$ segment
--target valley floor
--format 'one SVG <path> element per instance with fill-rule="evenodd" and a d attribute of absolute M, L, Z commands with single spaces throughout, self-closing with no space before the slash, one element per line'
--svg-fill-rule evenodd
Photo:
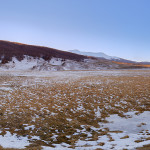
<path fill-rule="evenodd" d="M 51 150 L 55 149 L 60 150 L 74 149 L 79 150 L 108 150 L 112 149 L 117 150 L 134 150 L 132 149 L 145 150 L 150 149 L 150 122 L 149 118 L 150 114 L 150 70 L 146 70 L 119 70 L 85 71 L 60 71 L 52 72 L 44 71 L 0 71 L 0 149 L 7 150 L 14 150 L 18 149 L 31 150 Z"/>

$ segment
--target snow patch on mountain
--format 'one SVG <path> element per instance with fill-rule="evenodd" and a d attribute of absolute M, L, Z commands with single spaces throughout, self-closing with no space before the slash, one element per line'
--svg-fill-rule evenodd
<path fill-rule="evenodd" d="M 12 60 L 5 64 L 0 63 L 0 69 L 15 70 L 35 70 L 48 71 L 52 71 L 69 70 L 99 70 L 106 69 L 114 67 L 117 67 L 117 65 L 113 64 L 106 64 L 96 59 L 85 59 L 82 61 L 69 60 L 69 59 L 56 58 L 54 57 L 47 61 L 41 58 L 36 58 L 29 56 L 27 56 L 25 55 L 23 60 L 19 61 L 16 57 L 13 57 Z"/>
<path fill-rule="evenodd" d="M 6 69 L 13 70 L 27 70 L 31 69 L 35 66 L 41 62 L 45 61 L 44 60 L 40 58 L 41 59 L 37 59 L 29 56 L 24 56 L 24 59 L 20 61 L 15 57 L 12 58 L 12 61 L 9 61 L 8 63 L 1 65 L 1 67 Z"/>

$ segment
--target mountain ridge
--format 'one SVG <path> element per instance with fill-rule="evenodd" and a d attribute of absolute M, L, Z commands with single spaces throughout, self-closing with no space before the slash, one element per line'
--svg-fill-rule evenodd
<path fill-rule="evenodd" d="M 80 61 L 84 59 L 86 59 L 89 57 L 81 55 L 59 50 L 58 49 L 50 48 L 42 46 L 29 45 L 15 42 L 6 41 L 0 40 L 0 57 L 4 63 L 10 61 L 14 55 L 18 60 L 22 60 L 25 54 L 29 56 L 43 58 L 45 60 L 49 60 L 53 57 L 65 59 L 76 60 L 76 61 Z"/>
<path fill-rule="evenodd" d="M 15 42 L 4 41 L 0 40 L 0 68 L 8 69 L 12 69 L 16 70 L 19 69 L 24 70 L 22 69 L 31 70 L 51 70 L 55 71 L 60 70 L 92 70 L 113 69 L 119 69 L 140 68 L 145 68 L 150 67 L 150 65 L 140 64 L 134 63 L 134 62 L 122 59 L 108 59 L 101 57 L 87 56 L 70 52 L 58 50 L 59 49 L 50 48 L 42 46 L 29 45 Z"/>
<path fill-rule="evenodd" d="M 88 56 L 99 57 L 111 60 L 116 59 L 121 59 L 118 57 L 114 56 L 110 56 L 102 52 L 85 52 L 77 50 L 69 50 L 69 52 L 70 52 L 83 55 Z"/>
<path fill-rule="evenodd" d="M 70 52 L 82 55 L 95 57 L 100 58 L 108 59 L 109 60 L 121 62 L 128 63 L 136 63 L 145 64 L 146 66 L 146 64 L 150 65 L 150 62 L 146 61 L 144 61 L 140 62 L 126 59 L 115 56 L 110 56 L 102 52 L 85 52 L 78 50 L 69 50 L 69 52 Z"/>

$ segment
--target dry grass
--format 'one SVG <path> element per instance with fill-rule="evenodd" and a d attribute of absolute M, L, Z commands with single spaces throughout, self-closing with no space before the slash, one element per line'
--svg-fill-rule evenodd
<path fill-rule="evenodd" d="M 30 146 L 32 147 L 28 147 L 24 149 L 20 149 L 12 148 L 4 148 L 0 146 L 0 150 L 42 150 L 42 147 L 39 146 L 35 147 L 37 146 L 34 147 Z"/>
<path fill-rule="evenodd" d="M 97 140 L 98 136 L 105 135 L 109 135 L 109 130 L 104 131 L 100 130 L 97 132 L 91 129 L 94 127 L 99 127 L 101 122 L 106 122 L 105 118 L 113 114 L 117 114 L 122 117 L 126 117 L 123 113 L 130 111 L 137 111 L 140 113 L 144 111 L 150 111 L 150 97 L 149 93 L 150 89 L 150 75 L 143 76 L 139 75 L 135 76 L 100 76 L 102 75 L 80 77 L 75 80 L 70 79 L 66 80 L 57 78 L 41 77 L 42 78 L 12 76 L 0 75 L 0 83 L 1 87 L 8 87 L 12 90 L 0 90 L 0 121 L 1 135 L 5 135 L 6 131 L 8 131 L 13 134 L 15 133 L 19 136 L 27 136 L 33 145 L 29 146 L 28 149 L 34 150 L 34 147 L 47 146 L 53 146 L 53 144 L 59 144 L 63 142 L 69 144 L 73 147 L 78 139 L 84 140 L 89 139 L 87 133 L 88 131 L 91 135 L 90 140 Z M 36 136 L 40 137 L 40 140 L 35 140 L 31 139 L 32 136 Z M 96 116 L 95 113 L 99 109 L 102 116 Z M 25 129 L 26 127 L 34 124 L 34 128 Z M 85 128 L 87 132 L 86 132 L 81 131 Z M 111 136 L 109 140 L 113 140 Z M 53 137 L 57 135 L 57 138 Z"/>
<path fill-rule="evenodd" d="M 132 63 L 127 63 L 123 62 L 111 61 L 114 63 L 119 65 L 123 67 L 130 68 L 150 68 L 150 65 L 148 64 Z"/>
<path fill-rule="evenodd" d="M 150 144 L 146 145 L 142 146 L 144 147 L 138 147 L 137 150 L 149 150 L 150 148 Z"/>
<path fill-rule="evenodd" d="M 127 135 L 126 136 L 119 138 L 121 139 L 125 139 L 130 137 Z"/>

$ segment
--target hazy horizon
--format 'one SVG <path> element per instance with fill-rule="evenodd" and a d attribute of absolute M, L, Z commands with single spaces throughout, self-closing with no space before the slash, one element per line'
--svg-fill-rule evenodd
<path fill-rule="evenodd" d="M 0 39 L 9 41 L 25 43 L 26 44 L 45 46 L 67 51 L 77 49 L 84 52 L 96 52 L 94 53 L 102 52 L 106 54 L 111 56 L 115 56 L 131 60 L 140 61 L 150 61 L 150 29 L 149 31 L 150 22 L 149 18 L 150 14 L 150 10 L 149 8 L 150 4 L 150 0 L 121 0 L 123 1 L 117 0 L 71 0 L 47 0 L 43 1 L 37 0 L 32 0 L 32 2 L 29 0 L 24 1 L 16 0 L 6 0 L 1 2 L 0 9 L 0 15 L 1 19 L 0 28 Z"/>

